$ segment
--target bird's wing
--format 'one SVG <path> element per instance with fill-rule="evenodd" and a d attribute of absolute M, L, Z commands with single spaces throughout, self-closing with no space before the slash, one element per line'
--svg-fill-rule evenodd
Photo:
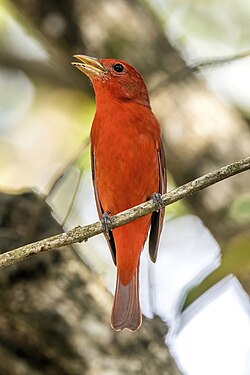
<path fill-rule="evenodd" d="M 154 262 L 156 261 L 159 243 L 161 233 L 164 219 L 165 209 L 161 209 L 160 211 L 154 211 L 152 215 L 151 224 L 150 234 L 149 239 L 149 251 L 150 259 Z M 162 144 L 162 140 L 160 146 L 157 152 L 158 157 L 159 175 L 159 193 L 163 195 L 166 191 L 166 163 L 163 142 Z"/>
<path fill-rule="evenodd" d="M 101 220 L 103 215 L 104 211 L 101 205 L 100 199 L 99 199 L 97 187 L 96 182 L 96 177 L 95 158 L 93 149 L 91 149 L 91 159 L 92 179 L 94 188 L 95 198 L 97 209 L 100 220 Z M 104 233 L 104 235 L 106 239 L 109 246 L 114 263 L 115 265 L 116 263 L 116 251 L 114 239 L 112 231 L 110 230 L 108 234 L 106 233 Z"/>

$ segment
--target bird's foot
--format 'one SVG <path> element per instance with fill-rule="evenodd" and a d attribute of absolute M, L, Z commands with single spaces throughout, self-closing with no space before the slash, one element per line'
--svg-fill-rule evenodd
<path fill-rule="evenodd" d="M 101 220 L 103 228 L 104 228 L 105 232 L 109 239 L 110 239 L 109 232 L 111 230 L 110 225 L 111 227 L 111 223 L 110 212 L 104 212 L 102 215 L 102 220 Z"/>
<path fill-rule="evenodd" d="M 159 210 L 163 209 L 164 208 L 164 204 L 162 199 L 162 195 L 159 193 L 153 193 L 152 196 L 152 198 L 158 209 Z"/>

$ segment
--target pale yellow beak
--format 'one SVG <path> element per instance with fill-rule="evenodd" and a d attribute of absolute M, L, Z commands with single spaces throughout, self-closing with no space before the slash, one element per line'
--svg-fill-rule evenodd
<path fill-rule="evenodd" d="M 103 65 L 99 62 L 97 58 L 92 57 L 84 55 L 75 55 L 72 57 L 74 57 L 81 61 L 82 62 L 72 62 L 71 64 L 73 65 L 88 76 L 88 77 L 92 78 L 93 77 L 99 77 L 105 74 L 107 71 Z"/>

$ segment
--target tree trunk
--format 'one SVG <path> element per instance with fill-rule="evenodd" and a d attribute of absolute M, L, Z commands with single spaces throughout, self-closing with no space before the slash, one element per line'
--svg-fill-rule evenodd
<path fill-rule="evenodd" d="M 158 318 L 151 321 L 144 320 L 143 325 L 137 333 L 124 332 L 116 333 L 110 327 L 109 320 L 112 298 L 103 285 L 98 276 L 83 263 L 72 248 L 68 247 L 38 256 L 2 270 L 0 274 L 0 375 L 41 375 L 120 374 L 164 374 L 175 375 L 179 372 L 164 343 L 163 339 L 167 328 Z M 51 216 L 49 208 L 42 198 L 30 192 L 15 196 L 0 193 L 0 247 L 2 251 L 61 232 L 62 229 Z"/>

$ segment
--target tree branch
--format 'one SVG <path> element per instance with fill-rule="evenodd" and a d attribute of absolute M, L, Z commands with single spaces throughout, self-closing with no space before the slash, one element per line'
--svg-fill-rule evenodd
<path fill-rule="evenodd" d="M 100 221 L 83 227 L 79 226 L 72 229 L 66 233 L 62 233 L 18 248 L 4 253 L 0 255 L 0 268 L 16 263 L 37 254 L 79 242 L 86 241 L 90 238 L 105 231 Z M 162 198 L 164 207 L 189 196 L 198 191 L 237 174 L 250 169 L 250 157 L 238 161 L 202 176 L 163 195 Z M 157 207 L 153 200 L 149 200 L 149 201 L 122 212 L 112 217 L 111 221 L 110 230 L 157 210 Z"/>
<path fill-rule="evenodd" d="M 216 67 L 236 61 L 250 56 L 250 51 L 248 50 L 234 55 L 215 58 L 206 59 L 199 61 L 198 61 L 190 66 L 190 69 L 194 72 L 199 72 L 205 69 L 210 68 Z"/>
<path fill-rule="evenodd" d="M 159 82 L 157 82 L 154 86 L 150 88 L 149 93 L 151 94 L 155 91 L 164 86 L 172 82 L 175 82 L 183 80 L 187 77 L 192 73 L 201 73 L 206 70 L 210 69 L 217 68 L 225 64 L 228 64 L 233 62 L 250 56 L 250 50 L 244 51 L 238 54 L 233 55 L 229 56 L 221 57 L 199 60 L 188 66 L 186 66 L 182 69 L 178 71 L 173 73 L 169 76 L 166 77 Z"/>

